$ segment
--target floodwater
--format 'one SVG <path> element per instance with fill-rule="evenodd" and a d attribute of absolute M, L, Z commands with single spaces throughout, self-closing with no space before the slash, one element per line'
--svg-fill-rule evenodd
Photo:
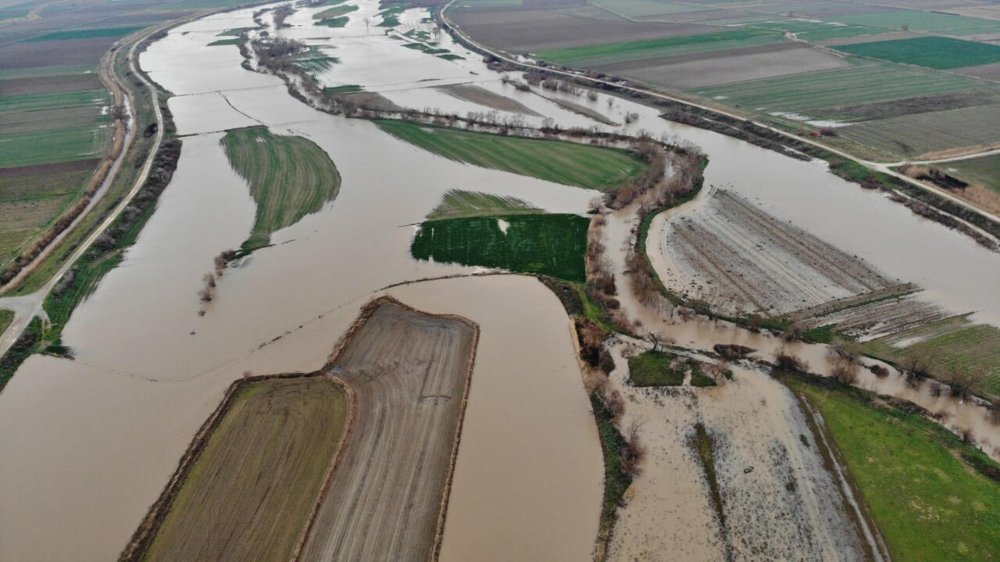
<path fill-rule="evenodd" d="M 36 356 L 27 361 L 0 396 L 0 559 L 97 560 L 115 558 L 168 479 L 187 444 L 232 380 L 244 374 L 315 370 L 325 363 L 334 343 L 355 318 L 361 305 L 389 284 L 470 272 L 470 268 L 413 261 L 408 250 L 413 228 L 451 188 L 513 196 L 552 212 L 584 213 L 596 193 L 449 161 L 392 138 L 370 123 L 321 114 L 289 96 L 280 79 L 244 70 L 236 46 L 205 46 L 228 28 L 252 26 L 251 9 L 206 17 L 173 30 L 141 56 L 142 66 L 174 96 L 169 103 L 184 144 L 176 176 L 128 257 L 75 312 L 62 337 L 78 358 L 74 361 Z M 482 332 L 442 547 L 442 560 L 526 559 L 580 560 L 591 553 L 601 501 L 602 459 L 593 421 L 572 352 L 568 320 L 553 296 L 534 280 L 506 276 L 429 282 L 387 291 L 407 304 L 433 312 L 462 314 L 481 325 Z M 963 237 L 828 174 L 820 164 L 801 163 L 719 135 L 662 121 L 652 109 L 602 95 L 595 102 L 565 94 L 546 94 L 584 104 L 622 123 L 625 111 L 641 114 L 626 130 L 681 136 L 710 154 L 707 182 L 723 185 L 892 275 L 921 284 L 935 300 L 958 311 L 977 310 L 979 319 L 1000 319 L 1000 259 Z M 341 61 L 320 77 L 328 86 L 359 84 L 403 106 L 464 111 L 490 111 L 434 87 L 467 82 L 507 96 L 565 126 L 604 127 L 533 93 L 517 92 L 485 68 L 480 58 L 442 37 L 440 46 L 467 58 L 451 62 L 406 47 L 377 26 L 377 2 L 363 0 L 345 28 L 313 27 L 312 10 L 300 9 L 279 34 L 322 46 Z M 220 279 L 216 298 L 201 317 L 197 293 L 218 252 L 239 246 L 251 228 L 254 210 L 245 184 L 229 167 L 219 143 L 224 128 L 258 124 L 311 139 L 332 156 L 344 181 L 336 201 L 272 237 L 275 246 L 258 252 Z M 702 321 L 684 322 L 651 318 L 649 324 L 681 343 L 739 340 L 763 350 L 768 337 Z M 401 31 L 427 28 L 424 9 L 403 13 Z M 825 349 L 816 345 L 801 350 L 810 362 L 821 362 Z M 922 267 L 925 260 L 942 264 L 938 270 Z"/>
<path fill-rule="evenodd" d="M 78 358 L 74 361 L 37 356 L 28 360 L 0 396 L 0 560 L 98 560 L 115 558 L 167 481 L 192 436 L 220 399 L 229 382 L 243 374 L 315 370 L 323 365 L 338 338 L 380 288 L 403 281 L 468 272 L 469 268 L 414 261 L 408 254 L 413 227 L 453 188 L 511 195 L 553 212 L 584 213 L 593 192 L 451 162 L 394 139 L 372 124 L 318 113 L 289 96 L 279 79 L 243 70 L 236 47 L 205 47 L 223 29 L 250 25 L 250 10 L 210 17 L 176 29 L 142 55 L 142 66 L 176 96 L 169 101 L 184 144 L 178 169 L 156 212 L 123 262 L 75 313 L 62 338 Z M 466 428 L 483 439 L 463 439 L 450 509 L 479 540 L 505 545 L 492 550 L 501 559 L 547 546 L 547 536 L 564 536 L 559 552 L 543 550 L 545 559 L 575 560 L 590 552 L 600 510 L 602 462 L 599 443 L 573 354 L 567 318 L 552 295 L 534 280 L 476 281 L 465 290 L 456 281 L 441 290 L 426 284 L 427 302 L 437 312 L 462 313 L 483 326 L 482 357 L 474 372 Z M 274 235 L 274 245 L 226 272 L 204 317 L 196 294 L 217 253 L 239 245 L 251 229 L 254 207 L 243 181 L 229 167 L 219 141 L 221 127 L 257 123 L 310 138 L 330 154 L 344 180 L 338 199 L 321 211 Z M 444 547 L 456 559 L 468 559 L 477 544 L 448 539 Z M 533 469 L 507 478 L 508 489 L 494 485 L 514 466 Z M 513 349 L 520 357 L 514 374 L 504 361 Z M 516 396 L 491 390 L 516 381 Z M 389 292 L 419 307 L 403 287 Z M 198 97 L 214 100 L 210 109 L 190 101 Z"/>

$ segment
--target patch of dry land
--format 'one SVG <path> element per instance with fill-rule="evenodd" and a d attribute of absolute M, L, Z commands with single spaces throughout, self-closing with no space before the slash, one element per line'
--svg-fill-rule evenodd
<path fill-rule="evenodd" d="M 120 559 L 125 560 L 213 560 L 218 561 L 287 560 L 300 539 L 348 426 L 349 402 L 345 388 L 326 375 L 237 381 L 224 401 L 199 433 L 179 469 Z"/>
<path fill-rule="evenodd" d="M 851 256 L 797 227 L 781 222 L 735 194 L 722 190 L 707 193 L 707 199 L 689 212 L 671 214 L 659 240 L 654 240 L 668 265 L 658 272 L 668 288 L 687 297 L 708 302 L 717 311 L 734 315 L 749 313 L 779 316 L 834 301 L 889 288 L 894 284 L 857 257 Z"/>
<path fill-rule="evenodd" d="M 303 560 L 430 560 L 436 557 L 479 330 L 469 321 L 455 316 L 436 316 L 419 312 L 386 298 L 368 306 L 334 360 L 330 372 L 347 383 L 356 395 L 356 417 L 342 456 L 309 532 L 302 555 Z"/>
<path fill-rule="evenodd" d="M 618 511 L 618 520 L 609 551 L 609 560 L 678 561 L 733 560 L 871 560 L 871 548 L 866 524 L 858 518 L 840 481 L 829 469 L 807 419 L 794 396 L 777 381 L 752 368 L 732 366 L 733 378 L 715 377 L 719 386 L 701 389 L 690 387 L 635 387 L 629 381 L 626 357 L 642 352 L 641 346 L 621 341 L 612 350 L 618 368 L 610 375 L 610 386 L 621 393 L 627 405 L 620 426 L 635 429 L 635 434 L 646 452 L 641 472 L 627 493 L 627 503 Z M 712 462 L 706 463 L 698 447 L 699 432 L 705 439 L 704 448 Z"/>
<path fill-rule="evenodd" d="M 502 111 L 533 116 L 539 116 L 539 114 L 515 100 L 490 91 L 478 86 L 467 84 L 459 84 L 441 87 L 440 89 L 450 95 L 463 100 Z"/>

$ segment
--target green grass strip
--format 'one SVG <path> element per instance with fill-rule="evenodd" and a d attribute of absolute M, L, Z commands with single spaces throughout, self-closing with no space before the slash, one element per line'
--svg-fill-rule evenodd
<path fill-rule="evenodd" d="M 568 142 L 513 137 L 424 126 L 402 121 L 381 120 L 376 122 L 381 129 L 405 141 L 447 158 L 483 167 L 502 170 L 562 184 L 604 191 L 613 191 L 640 176 L 647 166 L 637 155 L 624 150 L 598 147 Z"/>

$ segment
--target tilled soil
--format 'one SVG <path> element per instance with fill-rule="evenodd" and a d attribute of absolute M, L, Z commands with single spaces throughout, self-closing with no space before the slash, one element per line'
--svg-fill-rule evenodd
<path fill-rule="evenodd" d="M 341 458 L 306 541 L 301 560 L 432 560 L 452 471 L 452 466 L 478 334 L 477 326 L 461 318 L 423 314 L 394 302 L 382 302 L 354 333 L 333 363 L 330 372 L 348 383 L 357 396 L 356 418 Z"/>
<path fill-rule="evenodd" d="M 718 310 L 734 314 L 753 312 L 776 316 L 815 306 L 834 300 L 884 289 L 892 283 L 857 257 L 851 256 L 796 227 L 781 222 L 734 194 L 719 189 L 706 204 L 691 213 L 674 215 L 660 244 L 665 258 L 673 264 L 664 281 L 670 288 L 689 297 L 707 301 Z"/>

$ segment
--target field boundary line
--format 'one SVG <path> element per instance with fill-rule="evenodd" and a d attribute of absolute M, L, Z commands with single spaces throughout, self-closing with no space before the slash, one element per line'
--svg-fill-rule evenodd
<path fill-rule="evenodd" d="M 347 396 L 348 410 L 348 418 L 346 427 L 341 439 L 340 445 L 331 460 L 306 523 L 294 548 L 290 557 L 290 562 L 295 562 L 299 560 L 303 549 L 320 511 L 321 506 L 332 483 L 334 474 L 344 456 L 347 442 L 354 429 L 357 416 L 357 397 L 354 388 L 344 380 L 334 375 L 325 369 L 320 369 L 320 376 L 325 376 L 343 389 Z"/>

